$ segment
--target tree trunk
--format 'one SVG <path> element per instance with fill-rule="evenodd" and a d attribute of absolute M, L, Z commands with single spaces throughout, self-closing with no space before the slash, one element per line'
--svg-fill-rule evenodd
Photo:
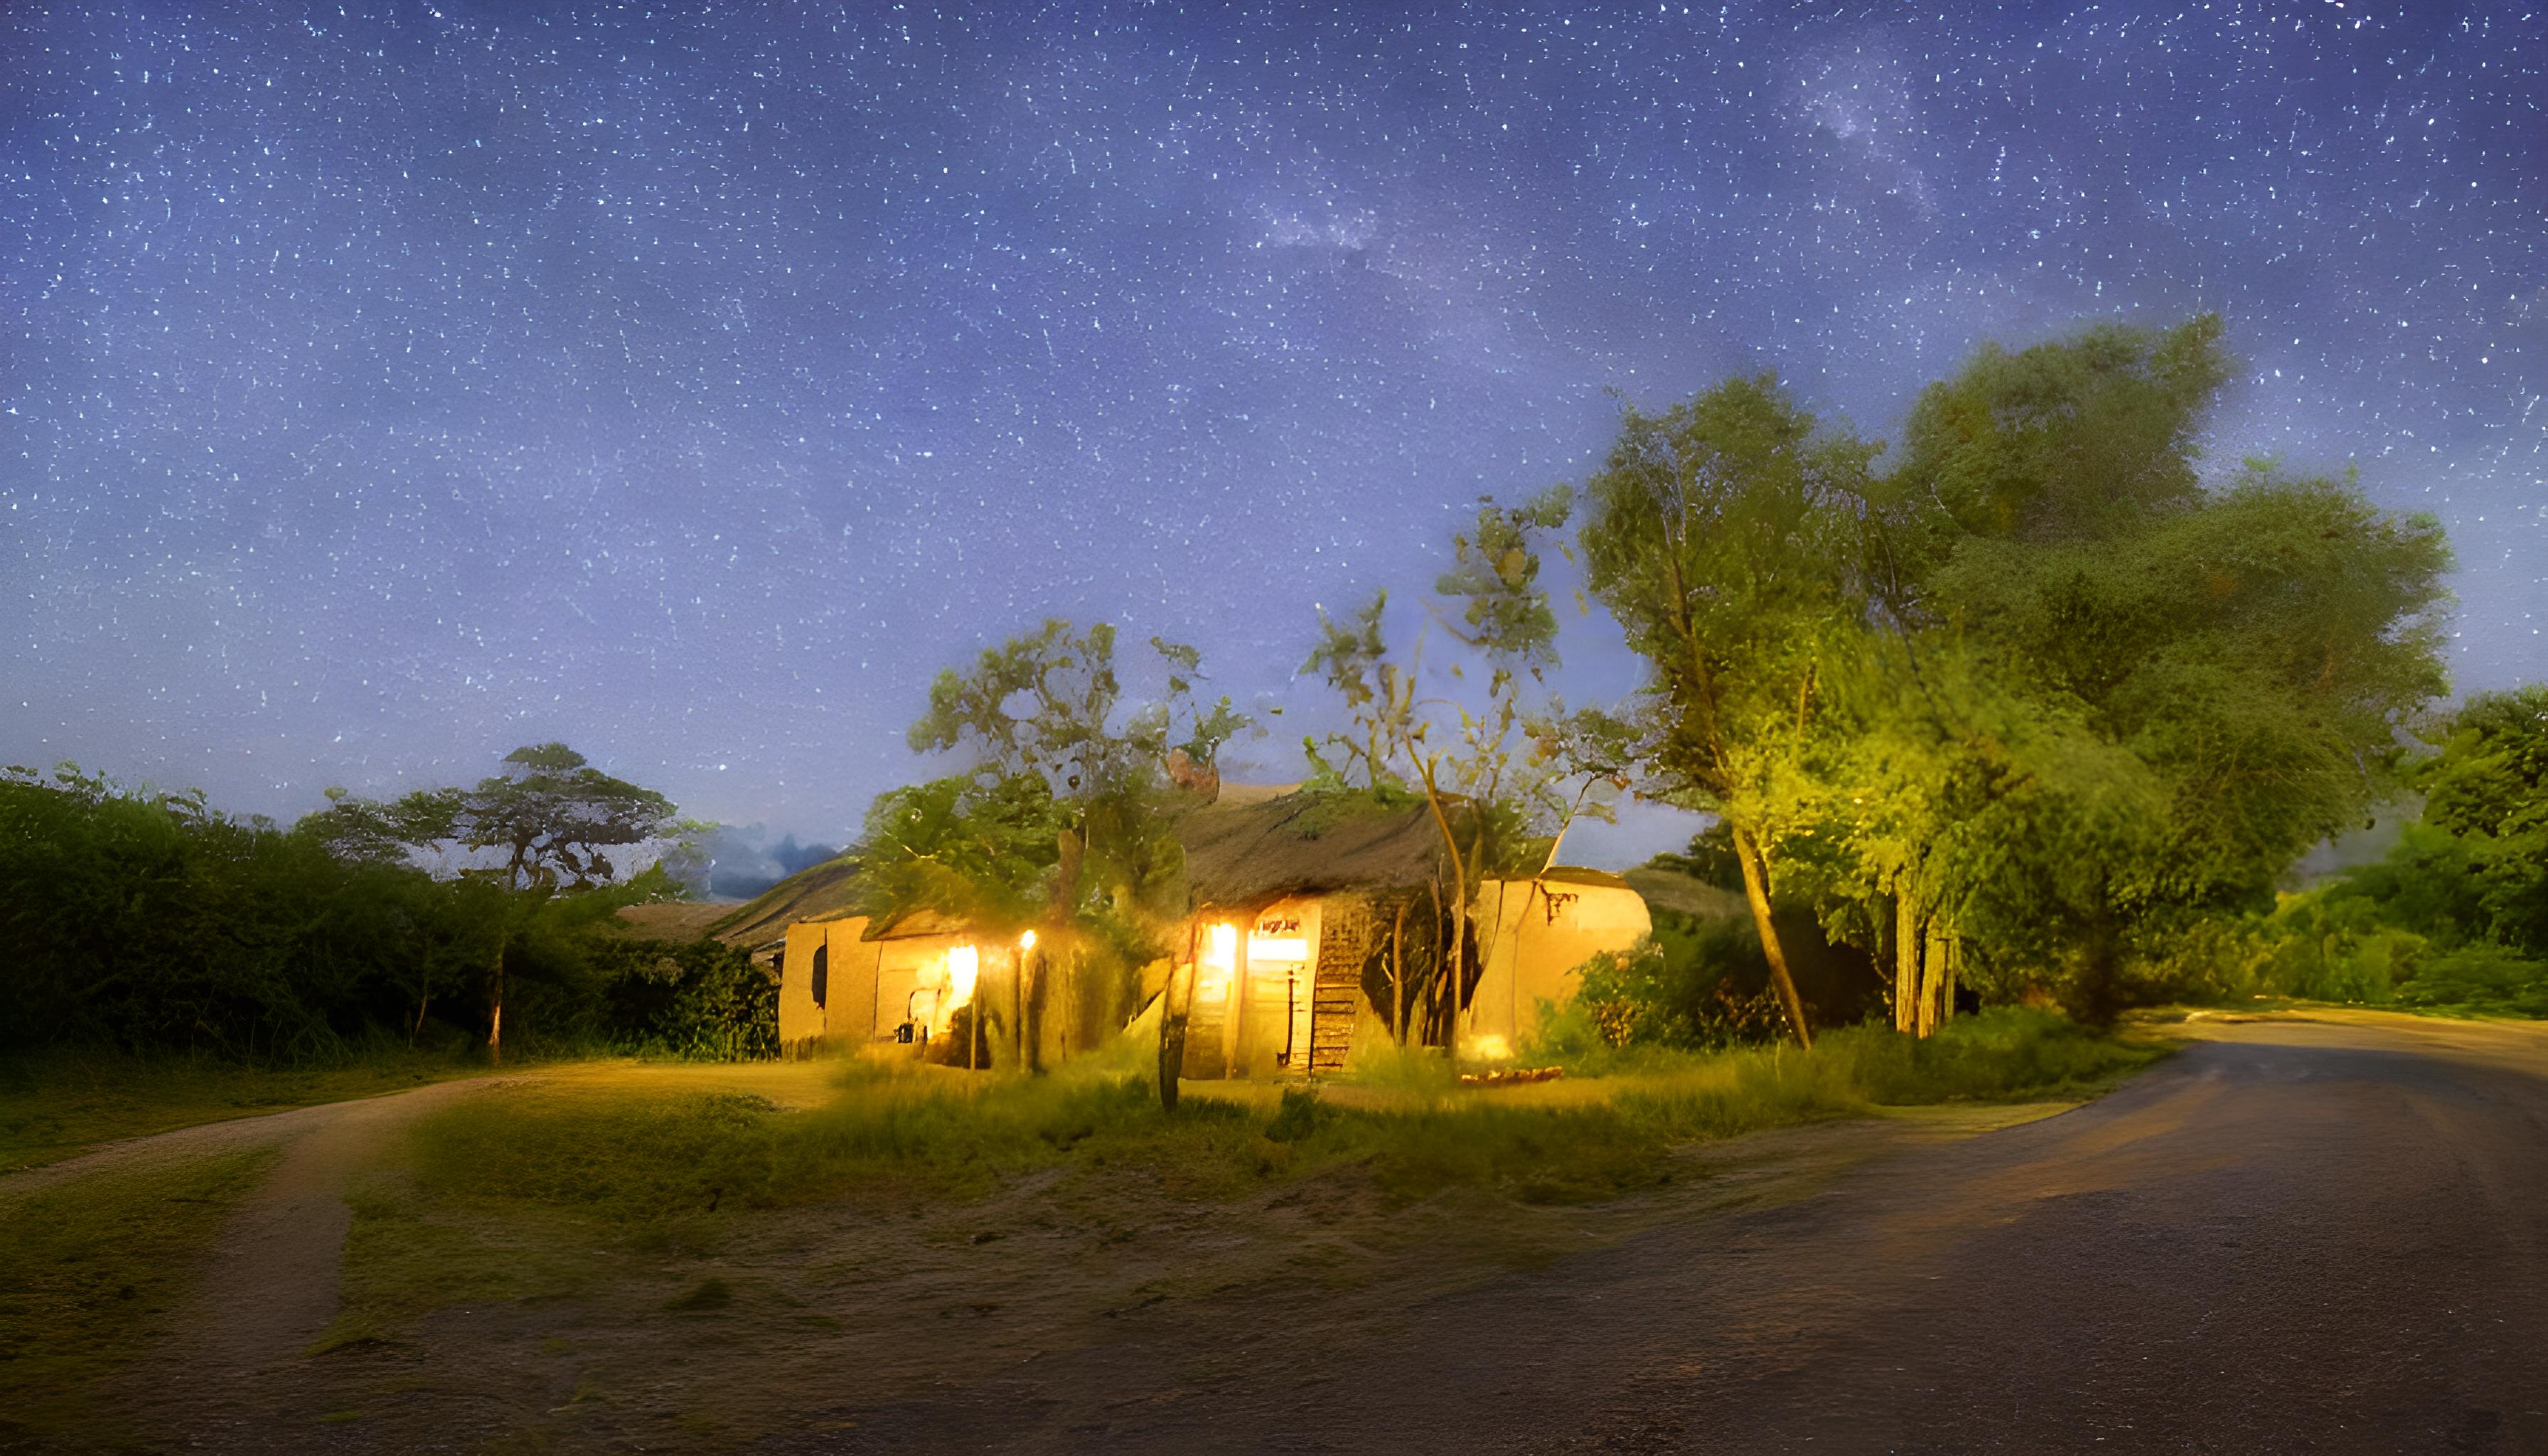
<path fill-rule="evenodd" d="M 1941 936 L 1941 944 L 1945 960 L 1941 1017 L 1941 1021 L 1952 1020 L 1956 1013 L 1956 998 L 1960 969 L 1961 952 L 1960 936 L 1950 930 Z"/>
<path fill-rule="evenodd" d="M 500 947 L 495 955 L 491 984 L 491 1015 L 488 1045 L 492 1064 L 500 1064 L 500 1035 L 504 993 L 503 950 Z"/>
<path fill-rule="evenodd" d="M 1452 929 L 1444 978 L 1442 1029 L 1446 1056 L 1456 1057 L 1458 1016 L 1460 1009 L 1468 927 L 1465 904 L 1455 904 L 1452 913 Z"/>
<path fill-rule="evenodd" d="M 1913 1034 L 1916 1030 L 1916 1013 L 1921 982 L 1920 969 L 1922 935 L 1914 897 L 1906 886 L 1897 890 L 1895 900 L 1895 967 L 1893 1008 L 1895 1030 L 1900 1033 Z"/>
<path fill-rule="evenodd" d="M 1173 959 L 1160 996 L 1161 1023 L 1158 1055 L 1158 1086 L 1163 1112 L 1174 1113 L 1177 1106 L 1195 973 L 1196 931 L 1189 930 L 1189 954 L 1185 963 L 1186 999 L 1181 1007 L 1176 993 L 1180 976 Z"/>
<path fill-rule="evenodd" d="M 1395 1003 L 1395 1015 L 1391 1025 L 1393 1038 L 1402 1046 L 1406 1045 L 1408 1028 L 1409 1001 L 1404 935 L 1407 916 L 1412 900 L 1402 899 L 1394 916 L 1390 951 L 1391 982 Z"/>
<path fill-rule="evenodd" d="M 1420 762 L 1427 804 L 1449 857 L 1450 890 L 1448 908 L 1450 920 L 1440 1020 L 1446 1053 L 1456 1058 L 1456 1024 L 1466 949 L 1467 865 L 1435 785 L 1432 762 Z M 1444 898 L 1437 894 L 1437 906 Z"/>
<path fill-rule="evenodd" d="M 1922 975 L 1918 1005 L 1917 1035 L 1924 1039 L 1933 1036 L 1941 1019 L 1941 1007 L 1945 996 L 1946 956 L 1943 938 L 1933 918 L 1922 926 Z"/>
<path fill-rule="evenodd" d="M 1774 923 L 1768 889 L 1766 868 L 1757 844 L 1748 830 L 1727 821 L 1742 873 L 1747 898 L 1782 1008 L 1801 1046 L 1811 1048 L 1811 1034 L 1802 1000 L 1794 983 Z"/>

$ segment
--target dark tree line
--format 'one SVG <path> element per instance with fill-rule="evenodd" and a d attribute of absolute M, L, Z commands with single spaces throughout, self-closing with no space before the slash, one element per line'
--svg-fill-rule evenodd
<path fill-rule="evenodd" d="M 709 943 L 677 946 L 630 936 L 614 917 L 618 907 L 673 890 L 661 868 L 627 875 L 606 857 L 663 842 L 681 827 L 662 796 L 602 774 L 556 744 L 519 750 L 500 773 L 471 788 L 423 791 L 387 804 L 332 793 L 330 805 L 291 827 L 222 815 L 199 795 L 126 789 L 74 770 L 0 773 L 0 924 L 9 940 L 0 1040 L 19 1046 L 79 1043 L 294 1060 L 332 1057 L 379 1043 L 609 1048 L 722 1056 L 759 1054 L 774 1046 L 774 985 L 741 953 Z"/>

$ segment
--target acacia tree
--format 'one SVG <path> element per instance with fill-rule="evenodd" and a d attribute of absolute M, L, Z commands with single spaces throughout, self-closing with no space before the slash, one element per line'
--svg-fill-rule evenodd
<path fill-rule="evenodd" d="M 1641 757 L 1654 795 L 1719 816 L 1727 824 L 1749 906 L 1790 1030 L 1806 1046 L 1812 1034 L 1772 913 L 1773 856 L 1780 834 L 1778 777 L 1799 771 L 1821 665 L 1839 644 L 1866 630 L 1869 591 L 1860 549 L 1871 448 L 1844 431 L 1822 432 L 1771 375 L 1733 379 L 1659 415 L 1624 408 L 1618 439 L 1585 491 L 1586 512 L 1579 534 L 1589 592 L 1608 608 L 1648 667 L 1641 711 L 1648 733 Z"/>
<path fill-rule="evenodd" d="M 557 896 L 577 896 L 619 882 L 620 869 L 605 853 L 659 846 L 687 828 L 667 796 L 603 773 L 563 742 L 521 747 L 505 757 L 500 771 L 472 787 L 415 791 L 389 805 L 375 805 L 336 793 L 316 832 L 352 849 L 395 842 L 427 854 L 500 855 L 501 864 L 475 864 L 458 872 L 462 882 L 501 889 L 503 913 L 475 917 L 493 930 L 491 943 L 483 947 L 491 1058 L 500 1060 L 508 948 Z"/>

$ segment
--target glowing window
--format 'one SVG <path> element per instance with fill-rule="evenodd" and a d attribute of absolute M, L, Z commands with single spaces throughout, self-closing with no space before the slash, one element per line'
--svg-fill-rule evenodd
<path fill-rule="evenodd" d="M 1214 924 L 1207 929 L 1201 959 L 1203 966 L 1225 971 L 1234 968 L 1236 957 L 1236 927 L 1228 924 Z"/>
<path fill-rule="evenodd" d="M 978 976 L 979 960 L 977 949 L 969 945 L 955 947 L 949 954 L 948 966 L 950 981 L 950 998 L 953 1006 L 961 1006 L 969 1003 L 973 996 Z"/>
<path fill-rule="evenodd" d="M 1221 1004 L 1228 1000 L 1237 956 L 1237 931 L 1234 925 L 1217 924 L 1206 927 L 1194 980 L 1194 998 L 1199 1003 Z"/>
<path fill-rule="evenodd" d="M 1296 936 L 1270 936 L 1257 934 L 1250 937 L 1248 954 L 1251 961 L 1306 962 L 1309 957 L 1307 938 Z"/>

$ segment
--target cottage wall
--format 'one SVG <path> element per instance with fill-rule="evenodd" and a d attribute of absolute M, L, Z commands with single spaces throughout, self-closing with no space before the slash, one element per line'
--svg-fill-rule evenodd
<path fill-rule="evenodd" d="M 1600 952 L 1623 953 L 1652 933 L 1651 917 L 1643 897 L 1621 882 L 1586 877 L 1487 881 L 1476 901 L 1476 919 L 1484 944 L 1480 979 L 1461 1022 L 1463 1053 L 1490 1059 L 1517 1053 L 1537 1028 L 1539 1001 L 1564 1005 L 1578 990 L 1574 970 Z"/>
<path fill-rule="evenodd" d="M 878 946 L 864 939 L 869 925 L 867 917 L 851 917 L 826 923 L 830 959 L 829 1036 L 835 1044 L 853 1046 L 873 1037 L 877 1017 L 876 992 Z"/>
<path fill-rule="evenodd" d="M 962 933 L 865 939 L 870 923 L 865 916 L 833 920 L 800 922 L 787 927 L 779 996 L 780 1040 L 791 1054 L 804 1054 L 822 1046 L 853 1051 L 898 1042 L 898 1030 L 906 1020 L 918 1020 L 934 1037 L 946 1031 L 955 1008 L 950 993 L 950 953 L 959 946 L 974 946 L 978 968 L 975 995 L 1001 1029 L 998 1049 L 1006 1052 L 1016 985 L 1016 949 Z M 811 991 L 816 950 L 825 952 L 826 996 L 818 1007 Z"/>
<path fill-rule="evenodd" d="M 835 920 L 798 922 L 785 931 L 778 1012 L 780 1043 L 791 1054 L 801 1054 L 828 1041 L 861 1042 L 870 1035 L 874 1016 L 874 973 L 877 948 L 861 940 L 868 923 L 864 916 Z M 813 972 L 818 949 L 824 953 L 825 997 L 819 1006 L 813 997 Z"/>

